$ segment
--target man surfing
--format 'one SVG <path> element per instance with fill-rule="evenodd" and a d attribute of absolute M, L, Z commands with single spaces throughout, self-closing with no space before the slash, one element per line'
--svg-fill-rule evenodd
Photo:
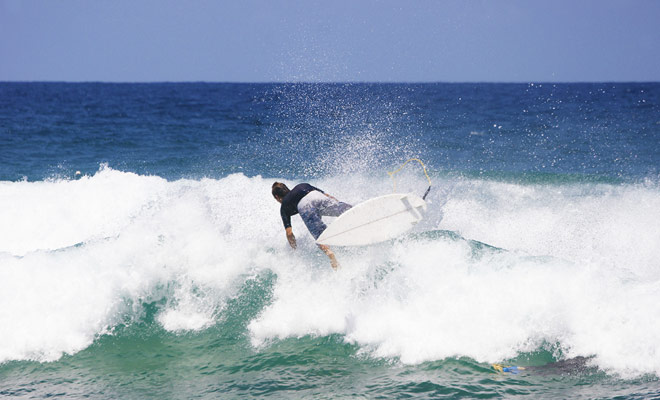
<path fill-rule="evenodd" d="M 285 229 L 288 242 L 294 250 L 296 247 L 296 240 L 291 228 L 291 216 L 299 213 L 309 231 L 316 240 L 327 227 L 322 220 L 321 216 L 338 216 L 351 208 L 351 205 L 341 202 L 335 198 L 325 193 L 321 190 L 307 183 L 303 183 L 296 185 L 291 191 L 284 183 L 276 182 L 272 186 L 272 194 L 277 201 L 281 204 L 280 212 Z M 338 263 L 334 254 L 328 246 L 324 245 L 318 244 L 319 248 L 330 258 L 331 265 L 333 269 L 337 270 Z"/>

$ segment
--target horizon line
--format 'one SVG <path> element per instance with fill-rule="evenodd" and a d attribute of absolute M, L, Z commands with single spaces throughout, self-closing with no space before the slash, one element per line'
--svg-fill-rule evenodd
<path fill-rule="evenodd" d="M 27 84 L 31 83 L 52 84 L 283 84 L 292 85 L 299 84 L 303 85 L 324 84 L 337 84 L 341 85 L 356 84 L 409 84 L 413 85 L 434 84 L 525 84 L 529 85 L 536 84 L 621 84 L 639 84 L 660 83 L 660 81 L 644 80 L 608 80 L 600 81 L 596 80 L 592 81 L 349 81 L 307 81 L 303 80 L 299 81 L 281 81 L 277 80 L 267 81 L 221 81 L 199 80 L 166 80 L 142 81 L 82 80 L 78 81 L 56 80 L 0 80 L 0 84 Z"/>

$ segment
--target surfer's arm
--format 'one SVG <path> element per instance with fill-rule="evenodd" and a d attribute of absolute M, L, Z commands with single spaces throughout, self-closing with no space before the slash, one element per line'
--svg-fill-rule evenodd
<path fill-rule="evenodd" d="M 297 247 L 296 240 L 291 227 L 286 227 L 286 233 L 287 239 L 291 247 L 294 249 Z"/>

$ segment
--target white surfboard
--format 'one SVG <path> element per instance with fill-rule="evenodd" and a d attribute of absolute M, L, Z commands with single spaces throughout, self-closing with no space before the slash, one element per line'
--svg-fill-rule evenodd
<path fill-rule="evenodd" d="M 410 229 L 422 219 L 426 211 L 426 202 L 421 198 L 413 194 L 402 194 L 398 193 L 378 197 L 367 200 L 353 207 L 341 215 L 327 227 L 315 243 L 326 245 L 347 246 L 358 246 L 372 244 L 388 240 L 397 237 Z"/>

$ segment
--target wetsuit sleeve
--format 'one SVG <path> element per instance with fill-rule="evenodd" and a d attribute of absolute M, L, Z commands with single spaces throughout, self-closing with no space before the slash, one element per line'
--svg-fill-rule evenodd
<path fill-rule="evenodd" d="M 285 229 L 291 227 L 291 219 L 289 215 L 285 212 L 284 207 L 281 207 L 280 212 L 281 216 Z"/>

